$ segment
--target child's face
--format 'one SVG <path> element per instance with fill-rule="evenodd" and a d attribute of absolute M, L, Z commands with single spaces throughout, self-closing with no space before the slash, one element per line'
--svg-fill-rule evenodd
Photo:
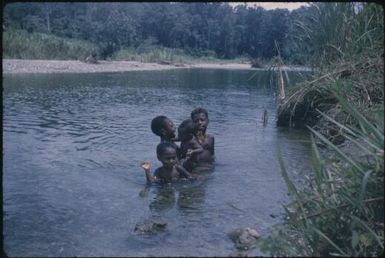
<path fill-rule="evenodd" d="M 165 124 L 163 130 L 163 135 L 166 137 L 171 139 L 176 137 L 175 133 L 176 131 L 175 127 L 173 123 L 170 119 L 166 119 L 165 122 Z"/>
<path fill-rule="evenodd" d="M 176 151 L 174 148 L 168 147 L 170 148 L 166 148 L 159 156 L 158 154 L 158 160 L 162 162 L 163 166 L 167 168 L 171 168 L 177 164 L 177 156 Z"/>
<path fill-rule="evenodd" d="M 183 141 L 187 141 L 191 139 L 194 136 L 185 129 L 180 129 L 179 127 L 178 132 L 178 136 L 179 140 L 183 142 Z"/>
<path fill-rule="evenodd" d="M 209 121 L 205 114 L 203 113 L 197 113 L 199 114 L 195 114 L 192 119 L 194 123 L 195 129 L 198 131 L 206 131 Z"/>

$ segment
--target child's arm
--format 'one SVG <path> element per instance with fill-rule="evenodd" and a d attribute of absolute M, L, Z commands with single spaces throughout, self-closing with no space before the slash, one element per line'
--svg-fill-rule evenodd
<path fill-rule="evenodd" d="M 191 146 L 188 147 L 190 147 L 187 151 L 186 156 L 189 157 L 193 155 L 194 154 L 198 154 L 204 151 L 203 147 L 196 141 L 192 141 L 192 142 Z"/>
<path fill-rule="evenodd" d="M 176 167 L 182 177 L 189 178 L 189 179 L 193 178 L 191 174 L 182 166 L 180 165 L 176 165 Z"/>
<path fill-rule="evenodd" d="M 151 170 L 150 163 L 143 161 L 140 166 L 145 170 L 146 175 L 146 179 L 147 183 L 151 183 L 155 181 L 155 179 L 151 172 Z"/>
<path fill-rule="evenodd" d="M 200 180 L 202 177 L 199 175 L 189 173 L 183 166 L 177 165 L 177 168 L 180 173 L 180 175 L 188 179 L 193 180 Z"/>

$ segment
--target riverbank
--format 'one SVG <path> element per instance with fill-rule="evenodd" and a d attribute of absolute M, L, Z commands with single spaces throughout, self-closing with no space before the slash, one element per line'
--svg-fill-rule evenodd
<path fill-rule="evenodd" d="M 36 60 L 14 59 L 3 59 L 3 74 L 44 73 L 89 73 L 112 72 L 142 71 L 149 70 L 161 70 L 195 68 L 220 69 L 230 69 L 253 70 L 261 70 L 261 68 L 252 68 L 250 64 L 234 63 L 214 63 L 180 64 L 169 64 L 149 63 L 145 63 L 133 61 L 100 61 L 96 64 L 91 64 L 75 60 Z M 310 69 L 305 67 L 292 67 L 286 66 L 284 70 L 291 70 L 302 71 Z"/>

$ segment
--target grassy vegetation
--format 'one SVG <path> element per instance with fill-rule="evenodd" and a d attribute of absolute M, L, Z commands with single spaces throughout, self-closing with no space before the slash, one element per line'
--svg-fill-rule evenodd
<path fill-rule="evenodd" d="M 3 33 L 3 58 L 26 59 L 83 60 L 92 53 L 96 55 L 97 59 L 101 59 L 105 46 L 99 46 L 86 41 L 59 37 L 42 33 L 31 33 L 21 30 L 8 30 Z M 244 57 L 228 60 L 219 59 L 215 57 L 215 53 L 211 51 L 202 51 L 193 55 L 181 49 L 174 49 L 153 45 L 145 42 L 136 48 L 126 48 L 117 50 L 107 57 L 107 60 L 126 61 L 152 62 L 168 64 L 172 64 L 207 63 L 219 63 L 224 62 L 249 63 L 249 59 Z"/>
<path fill-rule="evenodd" d="M 21 30 L 8 30 L 3 32 L 3 58 L 28 59 L 47 59 L 70 60 L 84 59 L 92 53 L 99 53 L 99 47 L 86 41 L 71 39 L 66 39 L 42 33 L 31 33 Z"/>
<path fill-rule="evenodd" d="M 336 86 L 335 95 L 341 105 L 341 109 L 348 113 L 357 125 L 351 126 L 343 125 L 325 114 L 321 113 L 327 120 L 339 127 L 341 133 L 350 143 L 342 147 L 334 144 L 316 130 L 309 128 L 314 134 L 327 148 L 327 154 L 322 155 L 316 145 L 315 139 L 313 139 L 313 169 L 314 173 L 306 186 L 301 189 L 296 187 L 289 178 L 282 160 L 278 154 L 281 167 L 282 174 L 294 199 L 292 203 L 285 207 L 288 217 L 287 222 L 277 227 L 269 237 L 262 242 L 261 247 L 265 252 L 275 256 L 367 256 L 380 256 L 384 251 L 384 112 L 383 108 L 374 113 L 369 117 L 362 114 L 354 107 L 349 104 Z"/>
<path fill-rule="evenodd" d="M 157 46 L 148 46 L 150 47 L 143 48 L 139 47 L 135 49 L 135 48 L 122 49 L 115 52 L 113 54 L 109 59 L 110 60 L 138 61 L 141 62 L 152 62 L 170 64 L 178 64 L 201 63 L 220 63 L 226 61 L 226 60 L 216 58 L 213 52 L 203 53 L 199 56 L 195 56 L 188 54 L 184 51 L 180 49 L 173 49 Z M 249 60 L 246 58 L 238 58 L 236 59 L 232 59 L 231 62 L 244 63 L 249 63 Z"/>
<path fill-rule="evenodd" d="M 384 19 L 382 7 L 375 4 L 369 4 L 360 12 L 356 14 L 353 10 L 355 5 L 351 3 L 341 3 L 325 4 L 321 3 L 316 5 L 318 12 L 311 17 L 314 22 L 309 24 L 302 24 L 301 28 L 303 28 L 317 54 L 315 55 L 318 65 L 317 73 L 309 80 L 288 91 L 287 96 L 281 103 L 278 109 L 278 124 L 296 127 L 305 125 L 325 127 L 324 121 L 316 110 L 318 109 L 333 117 L 339 122 L 350 122 L 340 111 L 338 102 L 333 94 L 334 84 L 338 81 L 341 91 L 346 92 L 346 98 L 356 106 L 360 112 L 371 114 L 371 110 L 383 105 L 384 94 L 383 81 L 384 64 L 383 60 L 384 48 L 383 44 L 384 36 Z M 332 128 L 326 132 L 331 138 L 335 132 Z M 336 42 L 337 33 L 343 33 L 344 37 L 339 37 Z M 329 17 L 336 17 L 337 22 L 332 19 Z M 334 50 L 329 50 L 330 46 Z"/>
<path fill-rule="evenodd" d="M 290 44 L 294 45 L 294 51 L 305 54 L 308 62 L 316 64 L 317 67 L 326 67 L 338 60 L 343 61 L 350 61 L 351 56 L 356 56 L 362 54 L 366 55 L 374 49 L 383 47 L 384 15 L 382 6 L 374 3 L 355 3 L 351 2 L 347 3 L 314 3 L 310 5 L 309 11 L 297 18 L 293 23 L 295 28 L 288 36 L 294 38 Z M 297 53 L 292 54 L 297 56 Z"/>
<path fill-rule="evenodd" d="M 172 49 L 161 47 L 150 47 L 152 48 L 147 48 L 143 50 L 139 49 L 131 48 L 119 50 L 113 53 L 110 59 L 113 60 L 135 61 L 144 62 L 156 62 L 179 63 L 186 63 L 189 58 L 182 50 L 176 49 Z"/>
<path fill-rule="evenodd" d="M 278 109 L 279 125 L 294 126 L 307 126 L 313 135 L 313 170 L 306 185 L 300 188 L 295 186 L 288 176 L 285 166 L 278 153 L 282 173 L 294 201 L 285 207 L 288 220 L 274 229 L 272 234 L 261 242 L 262 250 L 271 255 L 280 256 L 381 256 L 384 252 L 384 87 L 383 10 L 381 6 L 373 4 L 364 4 L 362 11 L 356 13 L 354 3 L 335 3 L 331 4 L 317 3 L 317 12 L 312 16 L 313 24 L 302 24 L 310 41 L 314 41 L 315 49 L 320 50 L 315 57 L 319 64 L 318 72 L 310 79 L 289 90 Z"/>
<path fill-rule="evenodd" d="M 357 107 L 360 112 L 370 115 L 372 111 L 377 109 L 382 106 L 384 97 L 383 79 L 384 62 L 379 52 L 377 57 L 359 57 L 355 61 L 334 63 L 308 80 L 303 82 L 295 87 L 287 90 L 287 97 L 280 104 L 278 110 L 278 124 L 295 127 L 299 127 L 307 125 L 315 126 L 326 133 L 330 138 L 334 138 L 336 143 L 342 139 L 338 134 L 338 129 L 320 116 L 317 109 L 331 116 L 341 123 L 350 123 L 349 118 L 346 113 L 341 112 L 339 101 L 333 94 L 335 90 L 334 85 L 338 83 L 340 91 L 344 92 L 347 99 Z"/>

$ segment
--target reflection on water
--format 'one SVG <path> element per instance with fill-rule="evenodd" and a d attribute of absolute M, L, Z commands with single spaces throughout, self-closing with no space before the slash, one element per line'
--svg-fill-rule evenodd
<path fill-rule="evenodd" d="M 170 208 L 174 207 L 175 203 L 177 208 L 183 213 L 187 214 L 197 212 L 201 210 L 204 200 L 205 192 L 205 182 L 199 182 L 192 184 L 187 184 L 182 181 L 182 185 L 177 186 L 171 184 L 163 186 L 158 188 L 158 191 L 156 196 L 150 205 L 150 209 L 154 212 L 160 212 Z"/>
<path fill-rule="evenodd" d="M 177 206 L 181 211 L 187 215 L 191 213 L 195 213 L 200 211 L 200 208 L 203 203 L 205 199 L 205 184 L 201 184 L 193 187 L 182 189 L 179 194 L 179 197 L 177 201 Z"/>
<path fill-rule="evenodd" d="M 176 198 L 175 197 L 175 189 L 171 186 L 173 185 L 165 185 L 159 188 L 158 187 L 158 192 L 156 196 L 149 206 L 151 211 L 156 212 L 161 212 L 171 208 L 174 206 Z"/>
<path fill-rule="evenodd" d="M 155 184 L 147 184 L 139 193 L 140 198 L 149 198 L 149 194 L 151 190 L 155 190 L 155 194 L 151 196 L 151 201 L 149 205 L 149 209 L 151 210 L 152 214 L 151 216 L 156 215 L 161 215 L 171 209 L 175 207 L 182 213 L 186 215 L 197 213 L 202 211 L 203 204 L 205 199 L 206 183 L 205 174 L 201 174 L 203 175 L 197 180 L 193 181 L 183 181 L 175 183 L 161 184 L 163 185 Z M 210 172 L 206 172 L 206 176 L 210 173 L 214 173 L 211 170 Z"/>
<path fill-rule="evenodd" d="M 276 102 L 274 89 L 259 80 L 253 71 L 187 70 L 119 73 L 111 74 L 5 75 L 3 79 L 3 230 L 5 250 L 9 256 L 226 256 L 234 251 L 233 243 L 225 234 L 235 228 L 245 226 L 256 227 L 264 236 L 272 225 L 281 221 L 282 207 L 289 199 L 275 154 L 278 147 L 289 172 L 298 183 L 309 169 L 308 157 L 310 148 L 308 134 L 302 131 L 277 128 L 275 122 Z M 167 115 L 177 126 L 190 115 L 191 110 L 199 106 L 205 107 L 209 113 L 208 133 L 215 136 L 216 167 L 214 172 L 205 174 L 201 182 L 146 188 L 145 175 L 139 164 L 143 159 L 156 166 L 160 165 L 156 157 L 155 148 L 160 139 L 150 131 L 150 122 L 156 115 Z M 135 224 L 154 215 L 160 215 L 167 223 L 167 231 L 154 236 L 140 236 L 134 233 Z M 261 118 L 264 108 L 269 112 L 269 123 L 263 127 Z"/>

